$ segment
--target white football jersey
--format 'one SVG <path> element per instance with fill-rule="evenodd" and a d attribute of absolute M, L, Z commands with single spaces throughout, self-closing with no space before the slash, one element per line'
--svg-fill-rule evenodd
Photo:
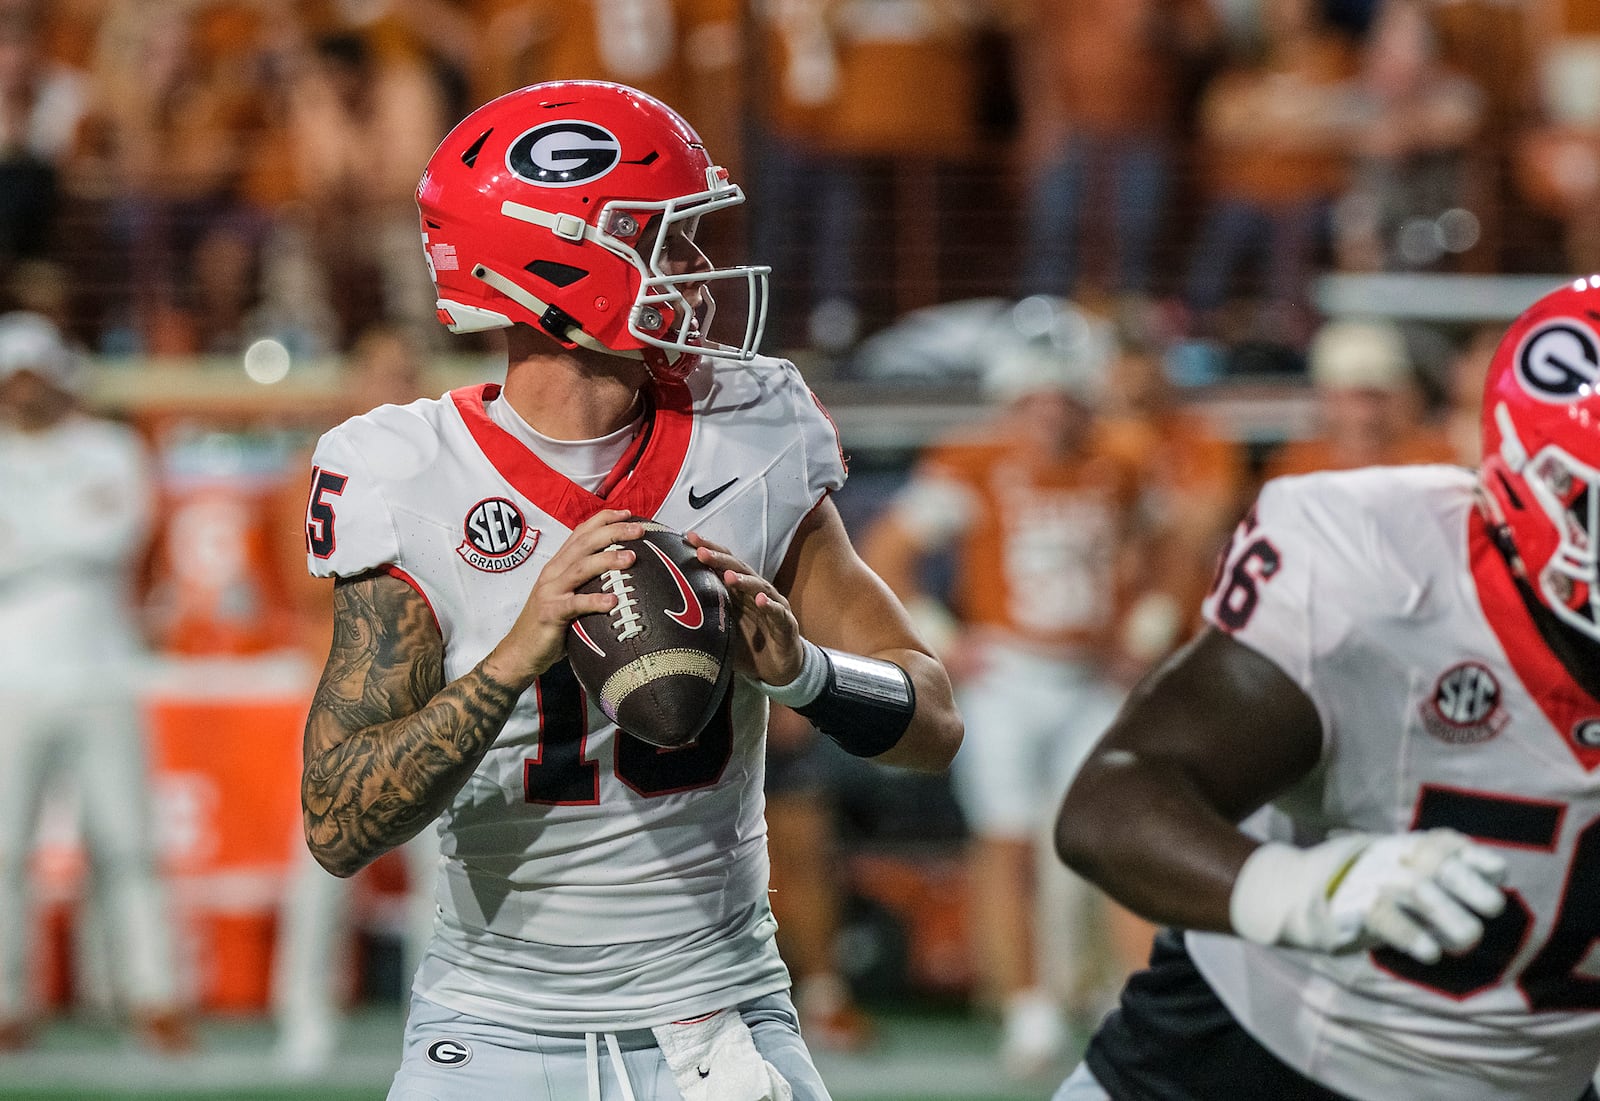
<path fill-rule="evenodd" d="M 1475 474 L 1455 467 L 1431 466 L 1319 474 L 1270 482 L 1237 533 L 1204 610 L 1212 623 L 1271 659 L 1309 695 L 1320 715 L 1326 744 L 1318 768 L 1245 824 L 1255 836 L 1311 846 L 1340 828 L 1384 833 L 1449 826 L 1492 848 L 1508 861 L 1508 906 L 1475 949 L 1429 966 L 1389 950 L 1331 956 L 1191 932 L 1186 936 L 1193 960 L 1240 1023 L 1280 1059 L 1319 1083 L 1359 1101 L 1554 1101 L 1580 1096 L 1600 1059 L 1600 976 L 1593 953 L 1600 929 L 1600 703 L 1581 689 L 1544 645 L 1474 504 Z"/>
<path fill-rule="evenodd" d="M 0 429 L 0 639 L 0 691 L 35 696 L 45 691 L 73 696 L 130 691 L 133 668 L 143 650 L 133 613 L 130 572 L 149 528 L 153 493 L 144 447 L 131 429 L 107 421 L 75 415 L 39 434 Z"/>
<path fill-rule="evenodd" d="M 669 752 L 621 734 L 585 698 L 564 662 L 526 691 L 496 743 L 443 816 L 439 935 L 418 976 L 418 992 L 451 1008 L 533 1028 L 578 1032 L 662 1024 L 784 988 L 788 980 L 771 938 L 763 795 L 766 699 L 737 677 L 727 703 L 695 743 Z M 618 465 L 629 473 L 602 498 L 557 474 L 488 414 L 499 387 L 485 384 L 354 418 L 324 436 L 316 450 L 307 520 L 311 572 L 346 577 L 382 567 L 409 581 L 428 600 L 444 637 L 447 680 L 469 672 L 509 630 L 541 569 L 576 525 L 603 508 L 624 508 L 680 531 L 698 530 L 770 578 L 777 572 L 801 519 L 845 479 L 837 433 L 792 364 L 763 358 L 749 367 L 711 361 L 682 385 L 659 386 L 638 445 Z"/>

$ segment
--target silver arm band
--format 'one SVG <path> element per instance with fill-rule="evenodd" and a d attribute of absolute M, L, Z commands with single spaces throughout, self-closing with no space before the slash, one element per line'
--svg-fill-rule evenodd
<path fill-rule="evenodd" d="M 896 745 L 907 730 L 915 713 L 915 688 L 908 673 L 894 662 L 818 647 L 826 666 L 826 684 L 813 700 L 794 709 L 853 756 L 876 757 Z"/>

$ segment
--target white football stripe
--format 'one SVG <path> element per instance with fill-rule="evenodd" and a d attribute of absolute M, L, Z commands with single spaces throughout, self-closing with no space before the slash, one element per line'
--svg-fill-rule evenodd
<path fill-rule="evenodd" d="M 644 654 L 611 674 L 604 683 L 600 692 L 602 710 L 614 718 L 623 701 L 629 694 L 648 683 L 665 676 L 682 675 L 695 676 L 715 685 L 719 677 L 722 667 L 713 657 L 701 651 L 683 648 L 671 648 Z"/>

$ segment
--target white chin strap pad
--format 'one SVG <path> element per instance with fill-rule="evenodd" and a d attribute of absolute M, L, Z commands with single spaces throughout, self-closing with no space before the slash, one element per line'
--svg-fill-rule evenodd
<path fill-rule="evenodd" d="M 436 301 L 436 308 L 441 316 L 450 332 L 460 334 L 481 332 L 512 327 L 513 321 L 502 313 L 441 298 Z"/>

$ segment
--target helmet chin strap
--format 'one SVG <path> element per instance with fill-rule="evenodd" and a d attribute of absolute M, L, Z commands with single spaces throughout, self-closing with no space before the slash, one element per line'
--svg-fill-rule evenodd
<path fill-rule="evenodd" d="M 645 359 L 641 351 L 611 349 L 587 333 L 558 310 L 499 272 L 480 264 L 473 267 L 473 276 L 516 303 L 541 320 L 541 325 L 554 339 L 620 358 Z M 553 323 L 545 323 L 546 318 L 551 318 Z"/>
<path fill-rule="evenodd" d="M 666 381 L 681 381 L 701 363 L 704 356 L 688 351 L 670 359 L 662 349 L 620 350 L 609 348 L 591 336 L 557 308 L 539 298 L 502 274 L 480 264 L 471 271 L 474 276 L 539 318 L 541 327 L 555 339 L 614 357 L 643 361 L 653 376 Z"/>

